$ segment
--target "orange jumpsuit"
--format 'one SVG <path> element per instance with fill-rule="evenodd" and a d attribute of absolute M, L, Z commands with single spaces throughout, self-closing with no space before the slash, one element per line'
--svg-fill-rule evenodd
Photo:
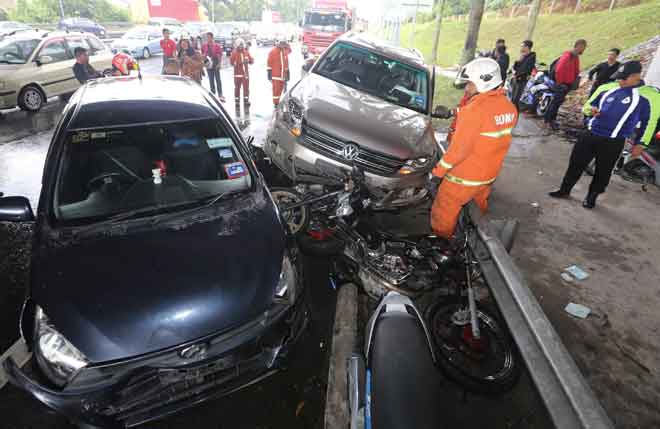
<path fill-rule="evenodd" d="M 511 132 L 517 121 L 517 110 L 507 98 L 503 89 L 499 89 L 475 95 L 470 99 L 457 116 L 456 130 L 449 148 L 433 171 L 434 176 L 444 177 L 437 194 L 431 212 L 431 226 L 437 235 L 448 239 L 453 236 L 460 211 L 464 205 L 474 199 L 483 213 L 487 210 L 491 184 L 496 180 L 511 143 Z"/>
<path fill-rule="evenodd" d="M 279 103 L 281 95 L 284 90 L 290 75 L 288 54 L 290 54 L 291 50 L 288 46 L 283 48 L 276 46 L 269 52 L 267 63 L 267 69 L 269 73 L 269 77 L 272 83 L 273 98 L 273 102 L 276 107 Z"/>
<path fill-rule="evenodd" d="M 235 100 L 236 104 L 240 104 L 240 96 L 241 86 L 243 89 L 244 100 L 247 105 L 249 102 L 249 64 L 254 64 L 254 61 L 247 49 L 234 49 L 230 57 L 230 62 L 234 69 L 234 84 Z"/>
<path fill-rule="evenodd" d="M 456 109 L 456 113 L 449 127 L 447 138 L 447 143 L 451 143 L 451 141 L 455 132 L 458 115 L 460 111 L 467 103 L 471 99 L 466 92 L 460 100 Z"/>

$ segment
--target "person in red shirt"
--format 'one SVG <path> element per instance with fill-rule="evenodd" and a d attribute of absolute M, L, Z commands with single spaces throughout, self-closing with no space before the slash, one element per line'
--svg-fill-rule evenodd
<path fill-rule="evenodd" d="M 163 52 L 163 63 L 162 74 L 166 74 L 165 69 L 166 64 L 171 60 L 175 59 L 177 55 L 177 47 L 174 41 L 170 39 L 170 31 L 165 27 L 162 31 L 163 37 L 160 42 L 160 45 Z"/>
<path fill-rule="evenodd" d="M 223 94 L 220 73 L 223 51 L 222 46 L 214 41 L 214 37 L 212 32 L 208 32 L 206 36 L 208 40 L 202 46 L 202 54 L 206 59 L 205 63 L 211 92 L 218 95 L 219 99 L 223 102 L 225 101 Z M 216 86 L 217 88 L 217 94 L 216 91 Z"/>
<path fill-rule="evenodd" d="M 555 67 L 554 78 L 556 86 L 554 91 L 555 95 L 547 109 L 544 118 L 544 125 L 553 129 L 557 129 L 556 119 L 559 108 L 563 103 L 568 92 L 572 89 L 576 88 L 580 71 L 580 67 L 579 56 L 583 54 L 587 46 L 587 42 L 583 38 L 576 41 L 572 50 L 564 52 L 559 59 Z"/>
<path fill-rule="evenodd" d="M 244 40 L 239 38 L 236 43 L 237 47 L 233 51 L 230 58 L 230 62 L 233 67 L 234 71 L 235 102 L 238 109 L 240 105 L 240 96 L 241 88 L 243 88 L 244 104 L 246 108 L 250 106 L 249 99 L 249 65 L 254 63 L 254 61 L 246 47 Z"/>

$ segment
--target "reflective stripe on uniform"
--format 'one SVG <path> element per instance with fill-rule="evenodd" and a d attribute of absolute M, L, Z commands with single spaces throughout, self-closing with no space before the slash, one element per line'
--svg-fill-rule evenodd
<path fill-rule="evenodd" d="M 448 163 L 442 159 L 440 159 L 439 164 L 442 167 L 446 169 L 452 169 L 453 167 L 453 165 Z"/>
<path fill-rule="evenodd" d="M 279 77 L 272 77 L 272 80 L 283 81 L 284 81 L 284 79 Z"/>
<path fill-rule="evenodd" d="M 498 131 L 490 132 L 483 132 L 479 134 L 482 136 L 496 138 L 505 137 L 503 136 L 511 135 L 512 131 L 513 128 L 506 128 L 508 129 L 503 129 Z"/>
<path fill-rule="evenodd" d="M 234 78 L 242 78 L 245 76 L 243 75 L 234 75 Z"/>
<path fill-rule="evenodd" d="M 496 178 L 491 179 L 484 181 L 475 181 L 463 179 L 448 174 L 444 177 L 451 182 L 462 185 L 467 186 L 479 186 L 492 184 L 496 179 Z"/>

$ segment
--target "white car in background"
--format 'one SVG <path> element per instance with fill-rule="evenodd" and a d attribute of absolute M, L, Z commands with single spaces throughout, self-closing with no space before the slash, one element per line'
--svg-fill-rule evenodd
<path fill-rule="evenodd" d="M 111 45 L 112 52 L 115 53 L 122 51 L 128 52 L 133 56 L 137 58 L 150 58 L 151 56 L 163 52 L 160 43 L 162 36 L 162 31 L 159 27 L 151 26 L 144 26 L 135 28 L 129 31 Z"/>
<path fill-rule="evenodd" d="M 83 47 L 88 50 L 92 67 L 101 72 L 105 69 L 111 68 L 113 54 L 97 37 L 90 33 L 70 32 L 46 32 L 28 31 L 9 36 L 0 41 L 0 110 L 17 106 L 26 111 L 39 111 L 50 97 L 72 94 L 81 86 L 73 74 L 74 58 L 74 48 Z"/>

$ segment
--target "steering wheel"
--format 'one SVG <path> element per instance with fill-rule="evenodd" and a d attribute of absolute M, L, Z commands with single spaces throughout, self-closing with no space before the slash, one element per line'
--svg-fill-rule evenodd
<path fill-rule="evenodd" d="M 91 191 L 93 191 L 102 185 L 107 183 L 111 183 L 115 181 L 127 183 L 133 183 L 136 179 L 126 174 L 113 172 L 107 172 L 99 175 L 95 177 L 88 181 L 87 188 Z"/>

